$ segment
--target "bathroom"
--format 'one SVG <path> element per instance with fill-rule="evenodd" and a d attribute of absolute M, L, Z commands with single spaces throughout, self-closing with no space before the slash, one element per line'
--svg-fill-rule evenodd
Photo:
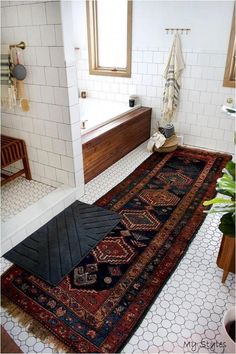
<path fill-rule="evenodd" d="M 119 157 L 120 146 L 113 151 L 114 160 L 94 178 L 85 179 L 83 151 L 83 141 L 91 131 L 84 113 L 96 120 L 97 132 L 103 123 L 95 117 L 107 118 L 106 124 L 114 124 L 113 118 L 122 119 L 123 113 L 131 114 L 143 107 L 152 108 L 150 136 L 156 132 L 161 115 L 165 81 L 163 77 L 175 33 L 172 29 L 178 29 L 185 66 L 182 77 L 179 102 L 173 121 L 179 144 L 198 149 L 234 154 L 234 116 L 222 111 L 222 106 L 234 106 L 235 96 L 234 86 L 223 86 L 234 5 L 234 1 L 132 1 L 132 26 L 130 47 L 131 55 L 131 75 L 124 77 L 120 76 L 98 75 L 90 73 L 87 24 L 86 1 L 1 1 L 2 53 L 6 53 L 10 45 L 25 42 L 26 48 L 19 52 L 27 73 L 24 82 L 25 97 L 29 103 L 30 111 L 24 112 L 18 104 L 11 110 L 2 107 L 1 134 L 25 140 L 32 177 L 31 182 L 20 177 L 2 187 L 2 255 L 42 226 L 77 199 L 92 204 L 134 171 L 150 154 L 146 149 L 148 137 L 140 142 L 136 141 L 131 149 Z M 205 314 L 211 315 L 210 308 L 214 313 L 216 320 L 206 320 L 201 299 L 190 292 L 194 290 L 194 279 L 190 269 L 188 273 L 185 268 L 193 262 L 198 269 L 202 261 L 193 259 L 202 241 L 196 237 L 182 261 L 182 267 L 177 268 L 123 349 L 125 353 L 138 352 L 185 352 L 183 340 L 199 344 L 202 340 L 221 341 L 220 328 L 223 311 L 234 304 L 233 275 L 229 274 L 227 286 L 220 285 L 221 272 L 212 262 L 209 272 L 217 280 L 203 281 L 206 274 L 199 280 L 206 296 L 211 296 L 207 301 L 209 308 L 205 308 Z M 2 325 L 23 352 L 52 352 L 54 347 L 33 335 L 3 310 Z M 208 216 L 199 232 L 205 237 L 214 256 L 218 252 L 220 236 L 217 227 L 218 218 L 214 219 L 212 215 Z M 180 287 L 184 277 L 189 279 L 190 294 L 184 294 Z M 11 169 L 12 173 L 22 168 L 18 161 Z M 135 96 L 135 107 L 129 107 L 130 96 Z M 221 300 L 214 312 L 213 305 L 217 298 Z M 4 271 L 10 264 L 2 258 Z M 190 309 L 185 309 L 189 302 L 194 303 Z M 213 241 L 210 226 L 216 235 Z M 172 297 L 175 292 L 177 300 Z M 116 137 L 108 139 L 116 141 Z M 87 98 L 82 98 L 84 92 Z"/>

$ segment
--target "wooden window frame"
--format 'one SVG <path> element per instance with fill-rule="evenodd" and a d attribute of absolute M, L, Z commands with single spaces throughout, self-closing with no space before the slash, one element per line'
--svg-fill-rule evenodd
<path fill-rule="evenodd" d="M 87 24 L 88 45 L 89 61 L 89 73 L 92 75 L 117 76 L 118 77 L 131 77 L 131 58 L 132 36 L 132 0 L 128 0 L 127 4 L 128 8 L 127 29 L 127 67 L 123 69 L 124 68 L 120 68 L 100 67 L 98 64 L 98 51 L 97 28 L 97 4 L 96 0 L 86 0 Z"/>
<path fill-rule="evenodd" d="M 225 69 L 223 84 L 224 87 L 231 87 L 235 88 L 235 66 L 236 62 L 235 61 L 235 49 L 236 45 L 235 30 L 235 5 L 234 7 L 233 16 L 232 20 L 230 37 L 229 41 L 227 57 Z"/>

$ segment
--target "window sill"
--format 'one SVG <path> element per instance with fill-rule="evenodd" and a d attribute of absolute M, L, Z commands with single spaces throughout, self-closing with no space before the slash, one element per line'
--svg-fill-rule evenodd
<path fill-rule="evenodd" d="M 109 76 L 126 77 L 131 77 L 131 72 L 126 70 L 117 70 L 99 69 L 90 69 L 89 72 L 90 75 L 94 75 Z"/>

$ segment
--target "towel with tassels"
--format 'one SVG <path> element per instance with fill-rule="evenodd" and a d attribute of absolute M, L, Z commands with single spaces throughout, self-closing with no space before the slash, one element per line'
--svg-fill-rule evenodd
<path fill-rule="evenodd" d="M 2 53 L 0 59 L 1 57 L 0 68 L 1 66 L 1 71 L 0 75 L 1 79 L 1 106 L 6 109 L 13 109 L 16 104 L 16 90 L 14 82 L 12 77 L 10 67 L 11 69 L 11 58 L 9 53 L 7 54 Z"/>
<path fill-rule="evenodd" d="M 179 93 L 181 85 L 181 74 L 185 66 L 182 53 L 180 38 L 178 34 L 175 34 L 173 43 L 168 60 L 164 73 L 164 77 L 166 80 L 163 98 L 163 102 L 162 119 L 167 122 L 171 122 L 174 113 L 177 107 L 179 98 Z"/>
<path fill-rule="evenodd" d="M 159 148 L 165 143 L 166 139 L 164 135 L 158 131 L 159 132 L 154 133 L 152 137 L 149 140 L 147 145 L 147 149 L 149 152 L 153 152 Z"/>

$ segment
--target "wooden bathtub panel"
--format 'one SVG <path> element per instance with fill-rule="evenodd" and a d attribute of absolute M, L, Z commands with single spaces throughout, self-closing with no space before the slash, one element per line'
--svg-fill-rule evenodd
<path fill-rule="evenodd" d="M 151 112 L 151 108 L 142 107 L 129 113 L 106 125 L 86 134 L 82 135 L 82 141 L 85 179 L 86 183 L 95 177 L 103 171 L 135 148 L 150 137 Z"/>

